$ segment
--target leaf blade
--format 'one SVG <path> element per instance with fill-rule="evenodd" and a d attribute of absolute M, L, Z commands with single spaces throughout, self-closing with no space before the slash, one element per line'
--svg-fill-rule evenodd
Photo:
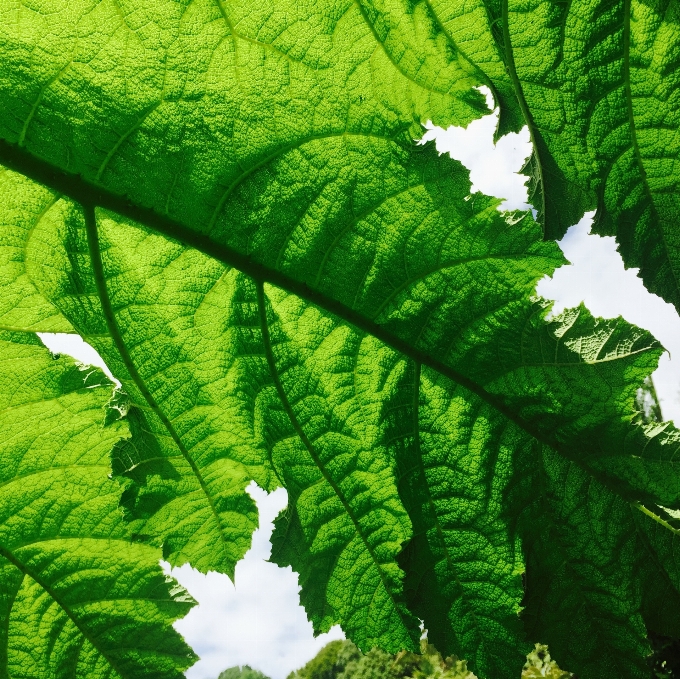
<path fill-rule="evenodd" d="M 107 478 L 109 448 L 128 432 L 120 421 L 102 427 L 112 384 L 100 373 L 85 374 L 68 358 L 53 359 L 33 335 L 3 333 L 1 340 L 4 368 L 0 384 L 3 474 L 0 501 L 0 551 L 3 573 L 0 619 L 0 660 L 5 676 L 19 676 L 27 670 L 40 677 L 80 671 L 98 677 L 145 677 L 178 676 L 195 658 L 170 625 L 193 605 L 193 600 L 159 570 L 157 552 L 142 544 L 131 543 L 118 511 L 119 485 Z"/>

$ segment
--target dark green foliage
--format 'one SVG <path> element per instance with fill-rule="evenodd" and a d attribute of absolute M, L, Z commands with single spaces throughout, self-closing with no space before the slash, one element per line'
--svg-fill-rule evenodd
<path fill-rule="evenodd" d="M 259 671 L 254 669 L 247 665 L 241 666 L 243 667 L 235 666 L 227 669 L 220 673 L 218 679 L 269 679 L 268 677 Z"/>
<path fill-rule="evenodd" d="M 452 657 L 445 658 L 424 638 L 420 645 L 420 653 L 403 651 L 393 656 L 379 649 L 374 649 L 363 655 L 351 641 L 335 641 L 328 644 L 310 661 L 302 668 L 290 674 L 288 679 L 477 679 L 467 668 L 467 663 Z M 551 658 L 546 646 L 537 644 L 534 650 L 529 653 L 522 674 L 522 679 L 536 679 L 540 677 L 548 679 L 571 679 L 573 675 L 560 669 Z"/>
<path fill-rule="evenodd" d="M 654 633 L 650 633 L 649 638 L 652 646 L 653 654 L 650 659 L 650 663 L 657 679 L 680 679 L 680 639 L 668 637 Z"/>
<path fill-rule="evenodd" d="M 402 676 L 395 664 L 395 657 L 380 649 L 374 648 L 364 654 L 357 655 L 347 662 L 342 673 L 338 675 L 338 679 L 398 679 Z"/>
<path fill-rule="evenodd" d="M 372 676 L 397 671 L 396 652 L 418 652 L 421 619 L 442 654 L 462 658 L 484 679 L 517 679 L 532 644 L 547 642 L 558 661 L 587 679 L 648 679 L 648 629 L 679 637 L 680 433 L 661 419 L 649 379 L 662 349 L 648 333 L 619 320 L 594 319 L 583 306 L 549 319 L 549 304 L 535 297 L 535 283 L 565 262 L 557 246 L 544 239 L 560 235 L 587 208 L 598 207 L 597 231 L 616 234 L 627 264 L 640 266 L 647 287 L 680 306 L 679 4 L 673 0 L 198 0 L 36 0 L 0 0 L 0 201 L 0 329 L 7 334 L 0 388 L 0 567 L 0 676 L 4 679 L 32 657 L 32 677 L 51 679 L 62 666 L 92 677 L 173 676 L 191 660 L 169 625 L 190 604 L 183 593 L 158 579 L 157 558 L 232 575 L 257 525 L 256 507 L 244 488 L 253 480 L 266 490 L 286 486 L 290 506 L 277 518 L 271 560 L 300 574 L 301 600 L 317 633 L 339 624 L 365 656 L 344 645 L 322 671 Z M 498 134 L 528 124 L 534 145 L 531 191 L 538 215 L 498 212 L 499 200 L 473 192 L 463 166 L 415 142 L 425 122 L 465 125 L 486 111 L 478 85 L 489 85 L 501 110 Z M 38 331 L 77 332 L 98 350 L 127 393 L 112 399 L 108 382 L 86 388 L 71 364 L 21 359 Z M 104 595 L 113 574 L 126 553 L 140 590 L 118 578 L 116 617 Z M 44 616 L 26 617 L 36 597 L 54 604 Z M 418 673 L 459 671 L 441 658 Z M 59 638 L 33 633 L 43 623 Z M 89 436 L 68 433 L 78 423 Z"/>
<path fill-rule="evenodd" d="M 318 654 L 303 667 L 289 675 L 288 679 L 399 679 L 407 677 L 424 677 L 432 674 L 431 662 L 427 655 L 405 652 L 394 655 L 377 648 L 372 649 L 364 654 L 350 640 L 329 642 Z M 422 648 L 427 649 L 426 643 Z M 441 656 L 436 657 L 441 661 Z"/>
<path fill-rule="evenodd" d="M 287 679 L 336 679 L 343 671 L 346 665 L 356 656 L 361 654 L 351 641 L 336 640 L 329 643 L 320 650 L 317 655 L 302 667 L 289 675 Z"/>

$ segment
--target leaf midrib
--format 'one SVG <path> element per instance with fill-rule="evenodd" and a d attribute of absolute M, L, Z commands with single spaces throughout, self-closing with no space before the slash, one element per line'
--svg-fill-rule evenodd
<path fill-rule="evenodd" d="M 84 639 L 86 639 L 121 677 L 125 676 L 124 670 L 116 665 L 117 664 L 99 645 L 97 636 L 88 635 L 79 622 L 77 618 L 66 603 L 62 601 L 57 593 L 25 564 L 8 549 L 0 544 L 0 555 L 6 559 L 15 566 L 18 570 L 38 584 L 64 612 L 73 623 Z"/>
<path fill-rule="evenodd" d="M 473 618 L 478 646 L 477 651 L 481 646 L 486 661 L 489 654 L 486 648 L 487 642 L 481 630 L 477 612 L 470 600 L 468 590 L 464 587 L 459 575 L 457 565 L 453 560 L 450 553 L 444 531 L 431 491 L 430 483 L 426 481 L 423 485 L 437 535 L 449 569 L 459 587 L 464 604 Z M 415 456 L 423 478 L 427 481 L 427 472 L 423 461 L 420 440 L 419 412 L 420 408 L 421 364 L 415 364 L 413 408 Z"/>
<path fill-rule="evenodd" d="M 340 318 L 416 362 L 429 367 L 478 396 L 537 440 L 558 450 L 557 444 L 537 428 L 504 404 L 500 398 L 487 391 L 482 385 L 399 337 L 345 304 L 280 271 L 273 269 L 226 245 L 215 242 L 211 238 L 149 208 L 134 204 L 125 197 L 93 184 L 79 176 L 57 167 L 4 140 L 0 140 L 0 162 L 25 176 L 67 196 L 92 211 L 97 207 L 109 210 L 183 244 L 194 248 L 215 259 L 248 275 L 256 281 L 269 283 L 299 297 Z"/>
<path fill-rule="evenodd" d="M 509 27 L 509 0 L 502 0 L 502 26 L 506 67 L 510 77 L 520 108 L 525 120 L 529 134 L 538 173 L 538 179 L 541 189 L 541 204 L 540 213 L 543 222 L 542 226 L 545 234 L 547 217 L 546 212 L 546 189 L 542 162 L 537 141 L 537 131 L 535 122 L 528 106 L 516 68 Z"/>
<path fill-rule="evenodd" d="M 648 179 L 637 137 L 637 127 L 634 114 L 630 72 L 631 10 L 631 0 L 624 0 L 623 43 L 623 81 L 631 139 L 631 144 L 637 165 L 640 171 L 647 198 L 656 217 L 657 230 L 660 235 L 666 257 L 675 285 L 676 295 L 680 293 L 680 282 L 678 275 L 669 255 L 671 250 L 667 241 L 665 230 L 661 227 L 659 216 Z"/>
<path fill-rule="evenodd" d="M 273 352 L 266 313 L 265 296 L 263 282 L 258 282 L 257 289 L 258 309 L 261 321 L 262 335 L 267 361 L 275 387 L 284 409 L 297 435 L 307 450 L 326 483 L 331 487 L 355 527 L 356 532 L 364 544 L 375 566 L 384 590 L 392 602 L 407 632 L 411 632 L 408 623 L 404 618 L 393 592 L 386 581 L 382 563 L 378 559 L 373 547 L 369 542 L 354 511 L 337 483 L 332 477 L 319 457 L 313 444 L 305 433 L 294 412 L 280 379 Z M 374 590 L 371 605 L 374 598 L 377 590 Z"/>
<path fill-rule="evenodd" d="M 101 255 L 96 222 L 93 204 L 84 204 L 84 210 L 89 252 L 98 294 L 109 332 L 133 381 L 153 411 L 160 420 L 191 469 L 198 482 L 216 522 L 222 547 L 223 554 L 228 555 L 229 551 L 219 514 L 209 490 L 200 470 L 175 429 L 172 423 L 157 403 L 138 371 L 130 355 L 117 323 L 111 302 L 108 293 Z M 233 580 L 233 566 L 229 570 Z"/>

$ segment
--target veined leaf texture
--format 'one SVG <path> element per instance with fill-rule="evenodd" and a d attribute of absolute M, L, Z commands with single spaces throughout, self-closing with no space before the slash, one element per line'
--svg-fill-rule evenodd
<path fill-rule="evenodd" d="M 302 602 L 317 633 L 338 623 L 362 649 L 417 650 L 421 620 L 439 651 L 465 658 L 478 677 L 516 679 L 533 642 L 547 643 L 558 663 L 585 678 L 646 678 L 647 630 L 680 637 L 678 535 L 680 437 L 670 423 L 644 422 L 634 405 L 637 390 L 654 369 L 662 349 L 649 334 L 620 320 L 595 319 L 582 307 L 550 318 L 548 302 L 535 297 L 535 282 L 565 262 L 554 239 L 589 209 L 598 208 L 597 232 L 616 234 L 626 264 L 639 267 L 648 289 L 679 306 L 676 202 L 678 5 L 671 1 L 365 0 L 150 0 L 0 0 L 0 362 L 0 677 L 172 677 L 186 669 L 194 657 L 170 625 L 193 601 L 159 571 L 158 559 L 232 575 L 257 525 L 256 507 L 244 490 L 253 479 L 264 489 L 287 488 L 289 505 L 275 522 L 272 559 L 299 573 Z M 535 151 L 528 163 L 535 213 L 500 213 L 498 199 L 471 192 L 467 170 L 429 145 L 416 146 L 424 122 L 463 125 L 488 112 L 478 86 L 489 86 L 500 114 L 497 137 L 528 124 Z M 77 332 L 100 353 L 123 388 L 42 348 L 35 332 Z"/>

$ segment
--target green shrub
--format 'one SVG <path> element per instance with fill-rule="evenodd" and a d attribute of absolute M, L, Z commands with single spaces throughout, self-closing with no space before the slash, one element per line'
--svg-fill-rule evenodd
<path fill-rule="evenodd" d="M 433 645 L 424 638 L 421 642 L 421 653 L 402 651 L 394 656 L 376 648 L 363 655 L 351 641 L 334 641 L 325 646 L 318 654 L 303 667 L 289 675 L 287 679 L 477 679 L 475 675 L 467 669 L 467 661 L 452 657 L 443 658 Z M 551 658 L 547 646 L 536 644 L 534 649 L 529 653 L 522 674 L 522 679 L 570 679 L 571 673 L 561 670 Z M 219 679 L 238 679 L 230 676 Z"/>
<path fill-rule="evenodd" d="M 218 679 L 270 679 L 268 677 L 259 671 L 252 668 L 248 665 L 241 666 L 243 667 L 235 666 L 227 669 L 220 673 Z"/>

